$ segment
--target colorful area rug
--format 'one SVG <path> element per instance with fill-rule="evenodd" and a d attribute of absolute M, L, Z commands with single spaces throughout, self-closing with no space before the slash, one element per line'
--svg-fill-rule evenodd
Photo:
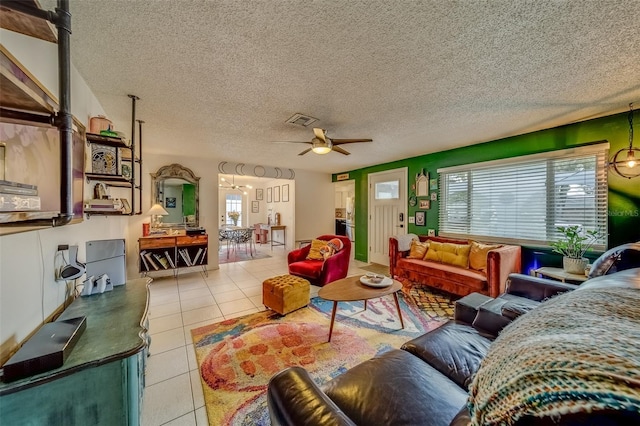
<path fill-rule="evenodd" d="M 236 250 L 238 251 L 229 250 L 229 256 L 227 257 L 227 248 L 222 248 L 219 252 L 219 264 L 246 261 L 269 258 L 272 257 L 263 251 L 254 251 L 253 256 L 243 250 Z"/>
<path fill-rule="evenodd" d="M 403 287 L 403 292 L 410 297 L 415 304 L 429 317 L 433 319 L 452 319 L 454 316 L 454 302 L 460 297 L 418 284 L 413 284 L 408 287 Z"/>
<path fill-rule="evenodd" d="M 415 304 L 421 308 L 430 318 L 453 318 L 454 314 L 454 302 L 460 297 L 422 285 L 415 283 L 411 283 L 403 287 L 403 292 L 408 296 L 412 298 Z M 388 266 L 375 263 L 372 263 L 367 265 L 358 267 L 361 269 L 386 276 L 390 276 Z"/>
<path fill-rule="evenodd" d="M 269 379 L 277 372 L 289 366 L 298 365 L 307 369 L 316 383 L 321 384 L 342 373 L 348 369 L 378 354 L 400 346 L 407 341 L 439 326 L 444 321 L 430 319 L 414 305 L 406 302 L 404 295 L 398 294 L 405 325 L 401 330 L 393 297 L 370 300 L 365 311 L 362 302 L 339 303 L 331 342 L 327 342 L 332 302 L 317 298 L 313 298 L 309 307 L 298 310 L 283 317 L 272 311 L 266 311 L 194 329 L 192 332 L 210 425 L 270 425 L 266 400 L 266 392 Z"/>

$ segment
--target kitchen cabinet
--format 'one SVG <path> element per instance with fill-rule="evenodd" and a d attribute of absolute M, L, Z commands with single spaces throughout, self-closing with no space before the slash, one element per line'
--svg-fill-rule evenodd
<path fill-rule="evenodd" d="M 335 193 L 335 208 L 346 208 L 347 206 L 347 192 L 345 191 L 338 191 L 336 192 Z"/>

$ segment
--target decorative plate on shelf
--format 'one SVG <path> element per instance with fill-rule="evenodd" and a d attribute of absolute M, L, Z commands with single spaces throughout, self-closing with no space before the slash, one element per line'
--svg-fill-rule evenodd
<path fill-rule="evenodd" d="M 94 144 L 92 147 L 92 172 L 97 174 L 116 175 L 118 174 L 117 159 L 117 148 L 115 147 Z"/>

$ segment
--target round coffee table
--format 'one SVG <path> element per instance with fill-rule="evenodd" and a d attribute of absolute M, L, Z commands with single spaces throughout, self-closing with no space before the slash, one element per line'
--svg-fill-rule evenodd
<path fill-rule="evenodd" d="M 367 300 L 378 298 L 391 294 L 393 294 L 398 314 L 403 329 L 404 327 L 403 319 L 397 296 L 397 292 L 402 288 L 402 284 L 396 280 L 393 280 L 393 284 L 387 287 L 372 287 L 365 285 L 360 282 L 360 276 L 352 276 L 333 282 L 322 287 L 318 292 L 318 296 L 326 300 L 333 301 L 333 307 L 330 324 L 329 337 L 328 341 L 331 341 L 332 334 L 338 302 L 343 301 L 355 301 L 364 300 L 364 308 L 366 311 L 367 305 Z"/>

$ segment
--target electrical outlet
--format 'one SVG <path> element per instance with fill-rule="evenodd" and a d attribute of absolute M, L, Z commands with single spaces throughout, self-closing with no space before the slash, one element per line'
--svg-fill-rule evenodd
<path fill-rule="evenodd" d="M 415 224 L 415 217 L 413 216 L 409 216 L 408 219 L 409 223 L 411 224 Z"/>

